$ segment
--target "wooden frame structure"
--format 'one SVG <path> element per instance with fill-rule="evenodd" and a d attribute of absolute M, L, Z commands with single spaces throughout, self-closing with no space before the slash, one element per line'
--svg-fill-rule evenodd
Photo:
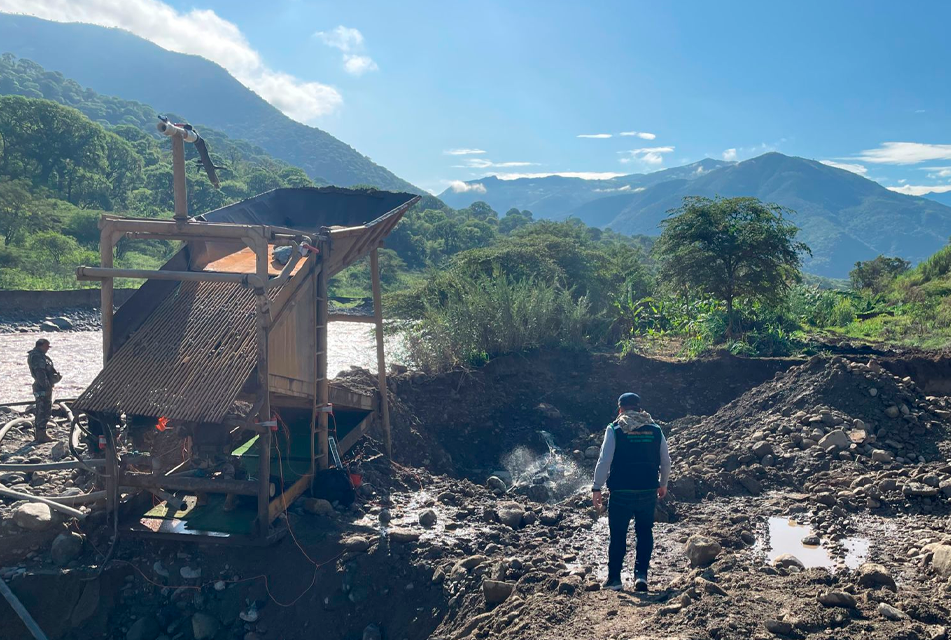
<path fill-rule="evenodd" d="M 120 487 L 144 488 L 159 496 L 170 491 L 257 497 L 252 539 L 261 543 L 277 533 L 272 524 L 290 503 L 310 488 L 318 471 L 329 467 L 329 418 L 334 407 L 354 415 L 352 428 L 338 440 L 341 453 L 353 446 L 373 421 L 378 419 L 391 454 L 379 271 L 378 247 L 418 196 L 331 188 L 316 189 L 279 189 L 192 219 L 150 220 L 105 216 L 101 219 L 100 267 L 79 267 L 77 278 L 102 282 L 103 371 L 73 405 L 113 429 L 123 415 L 147 420 L 163 418 L 199 433 L 223 428 L 248 435 L 257 450 L 257 479 L 197 477 L 177 468 L 165 473 L 143 472 L 141 468 L 157 468 L 145 454 L 122 460 L 106 476 L 108 495 L 117 497 Z M 327 367 L 328 323 L 341 317 L 329 313 L 328 281 L 335 273 L 367 256 L 370 260 L 377 348 L 378 397 L 369 397 L 330 383 Z M 147 238 L 184 241 L 182 249 L 158 271 L 114 268 L 114 247 L 123 238 Z M 288 487 L 274 478 L 272 459 L 282 460 L 276 418 L 283 411 L 304 414 L 309 411 L 309 425 L 287 430 L 287 454 L 306 428 L 306 467 Z M 139 278 L 148 280 L 116 313 L 113 309 L 114 278 Z M 252 409 L 238 418 L 228 413 L 236 401 L 246 401 Z M 282 247 L 290 247 L 290 258 L 281 265 L 274 252 Z M 109 437 L 106 459 L 117 459 Z M 373 218 L 360 224 L 352 224 L 362 216 Z"/>

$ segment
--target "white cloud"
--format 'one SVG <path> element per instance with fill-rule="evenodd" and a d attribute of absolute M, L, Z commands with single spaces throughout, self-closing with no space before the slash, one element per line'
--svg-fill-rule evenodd
<path fill-rule="evenodd" d="M 927 161 L 951 159 L 951 144 L 931 144 L 908 142 L 884 142 L 877 148 L 863 151 L 855 158 L 866 162 L 886 164 L 914 164 Z"/>
<path fill-rule="evenodd" d="M 908 195 L 921 196 L 930 193 L 944 193 L 951 192 L 951 185 L 906 185 L 908 184 L 897 187 L 887 187 L 892 191 Z"/>
<path fill-rule="evenodd" d="M 933 179 L 944 178 L 951 178 L 951 167 L 941 166 L 939 167 L 920 167 L 921 170 L 929 171 L 928 177 Z"/>
<path fill-rule="evenodd" d="M 378 64 L 368 56 L 358 55 L 346 55 L 344 58 L 344 67 L 346 71 L 352 75 L 359 76 L 371 71 L 378 71 Z"/>
<path fill-rule="evenodd" d="M 524 178 L 541 178 L 555 176 L 573 178 L 578 178 L 586 180 L 607 180 L 626 175 L 622 173 L 606 172 L 546 172 L 544 173 L 495 173 L 494 176 L 501 180 L 512 180 Z"/>
<path fill-rule="evenodd" d="M 656 138 L 656 134 L 647 132 L 629 131 L 619 133 L 620 136 L 635 136 L 642 139 L 647 140 L 653 140 Z"/>
<path fill-rule="evenodd" d="M 247 40 L 236 25 L 218 16 L 214 11 L 195 9 L 182 13 L 158 0 L 0 0 L 0 11 L 25 14 L 60 22 L 80 22 L 125 29 L 171 51 L 200 55 L 224 67 L 241 82 L 293 119 L 304 122 L 333 112 L 343 104 L 343 98 L 335 88 L 321 83 L 304 81 L 289 74 L 271 69 Z"/>
<path fill-rule="evenodd" d="M 377 63 L 370 57 L 362 54 L 365 42 L 364 35 L 357 29 L 340 25 L 328 32 L 318 32 L 313 35 L 323 41 L 325 45 L 340 50 L 343 54 L 344 69 L 352 75 L 360 76 L 368 72 L 379 70 Z"/>
<path fill-rule="evenodd" d="M 538 163 L 520 161 L 494 162 L 490 160 L 479 158 L 466 158 L 463 165 L 454 165 L 454 168 L 474 168 L 478 169 L 497 168 L 509 168 L 529 166 L 536 166 Z"/>
<path fill-rule="evenodd" d="M 313 35 L 319 38 L 328 46 L 336 48 L 345 53 L 360 49 L 364 43 L 364 38 L 361 32 L 354 28 L 349 28 L 341 25 L 328 32 L 318 32 Z"/>
<path fill-rule="evenodd" d="M 481 149 L 475 148 L 459 148 L 455 149 L 449 149 L 442 152 L 446 155 L 458 156 L 467 155 L 485 154 L 487 152 Z"/>
<path fill-rule="evenodd" d="M 822 160 L 821 163 L 825 165 L 855 173 L 859 175 L 865 176 L 868 170 L 865 166 L 853 163 L 844 163 L 828 160 Z"/>
<path fill-rule="evenodd" d="M 449 187 L 453 192 L 458 193 L 474 192 L 483 194 L 487 191 L 485 186 L 480 183 L 473 183 L 469 184 L 459 180 L 454 180 L 449 183 Z"/>
<path fill-rule="evenodd" d="M 622 192 L 631 191 L 631 185 L 624 185 L 617 188 L 613 188 L 595 189 L 594 192 L 599 193 L 605 193 Z"/>
<path fill-rule="evenodd" d="M 581 134 L 577 135 L 577 138 L 598 139 L 608 139 L 613 137 L 612 134 L 606 133 L 599 133 L 597 134 Z"/>
<path fill-rule="evenodd" d="M 634 192 L 641 192 L 646 190 L 646 187 L 639 187 L 634 189 Z"/>
<path fill-rule="evenodd" d="M 663 154 L 672 153 L 675 147 L 669 146 L 663 147 L 654 147 L 634 149 L 625 151 L 619 151 L 618 153 L 624 155 L 618 160 L 623 163 L 639 162 L 648 165 L 655 166 L 663 163 Z"/>
<path fill-rule="evenodd" d="M 726 161 L 737 161 L 737 148 L 730 148 L 725 150 L 722 154 L 722 159 Z"/>

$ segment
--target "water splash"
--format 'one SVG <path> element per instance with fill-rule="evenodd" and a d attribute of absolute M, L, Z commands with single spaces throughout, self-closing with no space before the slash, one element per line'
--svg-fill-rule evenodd
<path fill-rule="evenodd" d="M 549 451 L 540 455 L 523 446 L 517 447 L 503 458 L 502 464 L 512 479 L 512 491 L 524 495 L 537 502 L 558 502 L 578 493 L 588 480 L 579 466 L 556 445 L 552 434 L 546 431 L 538 431 Z"/>

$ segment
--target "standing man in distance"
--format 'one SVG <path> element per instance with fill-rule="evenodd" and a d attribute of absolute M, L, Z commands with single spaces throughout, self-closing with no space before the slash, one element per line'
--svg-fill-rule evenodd
<path fill-rule="evenodd" d="M 654 516 L 657 500 L 666 496 L 671 464 L 667 442 L 661 429 L 654 423 L 650 414 L 640 409 L 640 397 L 634 393 L 625 393 L 618 399 L 618 418 L 607 427 L 595 471 L 592 492 L 593 505 L 600 511 L 603 504 L 601 490 L 606 483 L 610 491 L 608 515 L 610 532 L 608 575 L 603 587 L 612 590 L 622 590 L 621 571 L 627 548 L 627 534 L 630 522 L 634 518 L 636 538 L 635 577 L 635 591 L 646 591 L 649 565 L 653 547 L 653 532 Z"/>
<path fill-rule="evenodd" d="M 34 349 L 28 352 L 28 365 L 34 381 L 32 386 L 35 403 L 34 443 L 38 444 L 50 442 L 54 439 L 47 434 L 47 426 L 51 417 L 53 386 L 62 379 L 47 354 L 50 347 L 49 340 L 42 338 L 36 341 Z"/>

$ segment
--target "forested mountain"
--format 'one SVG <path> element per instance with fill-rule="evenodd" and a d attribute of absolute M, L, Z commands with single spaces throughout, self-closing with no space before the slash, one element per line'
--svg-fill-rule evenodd
<path fill-rule="evenodd" d="M 322 130 L 293 121 L 234 78 L 220 66 L 201 57 L 171 52 L 126 31 L 85 24 L 51 22 L 25 16 L 0 13 L 0 53 L 9 52 L 61 73 L 96 92 L 148 104 L 163 113 L 181 113 L 193 123 L 201 123 L 235 138 L 247 140 L 258 145 L 273 156 L 305 170 L 312 178 L 343 186 L 363 184 L 390 190 L 420 193 L 420 190 Z"/>
<path fill-rule="evenodd" d="M 707 158 L 694 164 L 645 174 L 633 174 L 607 180 L 587 180 L 571 177 L 551 176 L 539 178 L 523 178 L 512 180 L 502 180 L 494 176 L 466 182 L 466 190 L 448 189 L 438 196 L 451 207 L 460 208 L 466 207 L 477 201 L 483 201 L 500 211 L 516 208 L 531 210 L 538 218 L 563 219 L 579 206 L 598 199 L 629 192 L 673 179 L 694 179 L 712 170 L 732 163 Z M 594 221 L 585 221 L 589 224 L 599 224 Z"/>
<path fill-rule="evenodd" d="M 790 208 L 798 213 L 792 220 L 802 229 L 800 238 L 812 248 L 813 256 L 806 264 L 808 272 L 830 277 L 845 277 L 856 261 L 871 259 L 880 254 L 901 257 L 915 263 L 922 261 L 946 245 L 951 232 L 951 208 L 927 199 L 896 193 L 856 174 L 811 160 L 774 153 L 769 153 L 746 161 L 716 169 L 693 180 L 674 180 L 658 184 L 640 191 L 616 195 L 587 203 L 572 212 L 586 223 L 609 227 L 618 232 L 655 235 L 668 210 L 678 207 L 685 196 L 751 196 Z"/>

